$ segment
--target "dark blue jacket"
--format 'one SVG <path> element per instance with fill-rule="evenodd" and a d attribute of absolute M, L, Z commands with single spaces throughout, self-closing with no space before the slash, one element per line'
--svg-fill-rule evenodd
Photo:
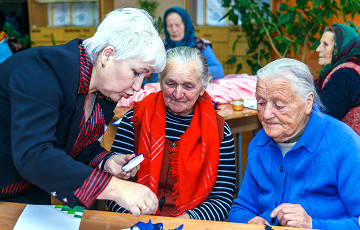
<path fill-rule="evenodd" d="M 78 95 L 80 60 L 78 44 L 83 41 L 76 39 L 64 45 L 32 48 L 13 55 L 0 65 L 0 177 L 0 200 L 14 195 L 20 196 L 27 193 L 27 190 L 19 192 L 22 185 L 30 182 L 48 192 L 56 192 L 58 199 L 66 198 L 70 206 L 76 205 L 77 200 L 73 193 L 94 170 L 87 165 L 101 152 L 105 151 L 98 141 L 84 148 L 75 160 L 68 155 L 72 149 L 79 132 L 79 125 L 83 115 L 83 108 L 86 95 Z M 116 103 L 99 100 L 107 125 L 111 120 Z"/>

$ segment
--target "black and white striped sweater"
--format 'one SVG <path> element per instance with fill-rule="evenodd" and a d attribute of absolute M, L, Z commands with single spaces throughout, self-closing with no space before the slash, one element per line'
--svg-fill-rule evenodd
<path fill-rule="evenodd" d="M 220 148 L 219 164 L 217 178 L 215 185 L 207 200 L 196 208 L 186 211 L 192 219 L 213 220 L 220 221 L 225 220 L 232 204 L 236 178 L 234 148 L 234 142 L 232 133 L 227 123 L 225 121 L 224 130 L 224 136 Z M 133 110 L 129 110 L 123 117 L 119 125 L 111 151 L 123 154 L 132 154 L 134 151 L 134 128 L 131 119 L 133 116 Z M 166 139 L 172 142 L 178 141 L 180 136 L 185 132 L 191 121 L 193 114 L 188 115 L 184 117 L 174 115 L 167 111 L 166 114 Z M 113 201 L 107 201 L 107 206 L 108 210 L 116 212 L 129 212 Z"/>

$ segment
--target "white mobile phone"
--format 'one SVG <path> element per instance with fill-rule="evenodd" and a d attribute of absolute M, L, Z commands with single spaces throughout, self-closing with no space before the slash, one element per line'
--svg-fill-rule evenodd
<path fill-rule="evenodd" d="M 126 172 L 132 169 L 141 163 L 144 159 L 144 155 L 141 153 L 130 160 L 122 166 L 122 170 L 125 172 Z"/>

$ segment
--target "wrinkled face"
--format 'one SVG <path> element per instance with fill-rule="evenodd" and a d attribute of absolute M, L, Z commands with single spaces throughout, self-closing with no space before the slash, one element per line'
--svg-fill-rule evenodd
<path fill-rule="evenodd" d="M 173 114 L 181 116 L 185 116 L 191 113 L 198 98 L 204 94 L 205 89 L 206 88 L 202 86 L 199 75 L 200 76 L 198 64 L 194 61 L 195 62 L 177 64 L 167 63 L 167 73 L 161 81 L 161 87 L 163 94 L 164 101 L 166 106 Z"/>
<path fill-rule="evenodd" d="M 181 41 L 184 37 L 185 27 L 182 20 L 180 15 L 174 12 L 170 13 L 169 13 L 166 18 L 166 28 L 171 40 L 174 41 Z"/>
<path fill-rule="evenodd" d="M 111 48 L 102 52 L 102 57 L 98 58 L 96 65 L 92 73 L 92 80 L 95 79 L 95 81 L 90 83 L 90 90 L 92 88 L 99 91 L 104 95 L 110 98 L 115 101 L 119 101 L 122 97 L 129 98 L 135 92 L 140 91 L 142 83 L 145 77 L 153 73 L 153 69 L 149 65 L 141 60 L 134 59 L 124 60 L 114 60 L 114 50 Z"/>
<path fill-rule="evenodd" d="M 296 94 L 290 81 L 285 78 L 280 78 L 262 79 L 257 80 L 256 95 L 258 110 L 258 117 L 267 135 L 273 138 L 274 142 L 284 142 L 293 137 L 297 134 L 306 126 L 312 109 L 313 99 L 313 93 L 310 93 L 307 100 L 305 101 L 297 94 Z"/>
<path fill-rule="evenodd" d="M 324 33 L 321 38 L 320 43 L 316 50 L 319 54 L 319 65 L 323 66 L 327 64 L 330 64 L 332 60 L 332 53 L 334 48 L 335 42 L 335 37 L 334 33 L 328 31 Z"/>

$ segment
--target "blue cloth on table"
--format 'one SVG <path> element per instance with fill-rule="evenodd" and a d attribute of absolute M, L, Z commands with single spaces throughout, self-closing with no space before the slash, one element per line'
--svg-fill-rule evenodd
<path fill-rule="evenodd" d="M 152 224 L 151 221 L 150 219 L 148 223 L 141 222 L 141 221 L 137 223 L 129 229 L 132 229 L 130 230 L 137 229 L 134 227 L 136 227 L 141 230 L 163 230 L 163 225 L 162 223 Z M 183 225 L 180 225 L 180 226 L 172 230 L 181 230 L 183 227 Z"/>

